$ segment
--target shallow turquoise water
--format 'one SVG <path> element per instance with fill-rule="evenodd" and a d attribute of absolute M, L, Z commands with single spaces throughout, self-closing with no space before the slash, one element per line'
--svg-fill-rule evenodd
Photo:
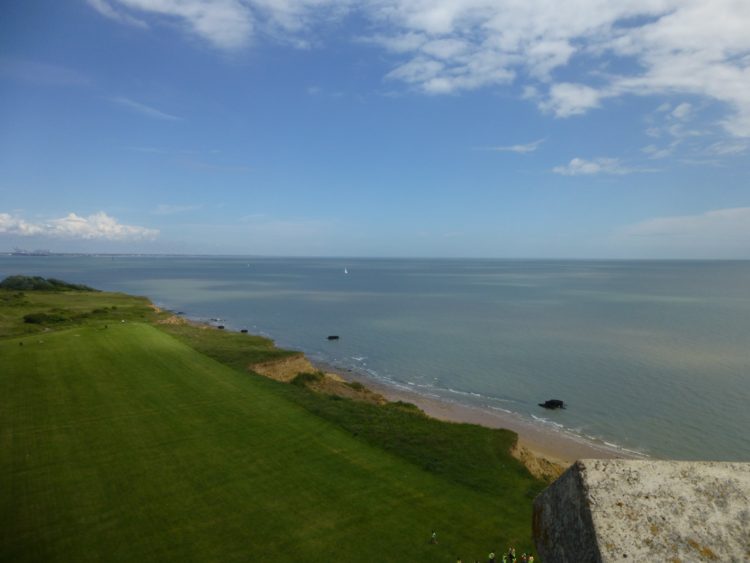
<path fill-rule="evenodd" d="M 586 261 L 309 259 L 146 257 L 4 257 L 0 258 L 0 276 L 19 273 L 57 277 L 106 289 L 147 295 L 157 303 L 200 319 L 221 318 L 229 328 L 247 328 L 273 337 L 282 346 L 301 349 L 315 359 L 449 400 L 514 412 L 543 425 L 658 456 L 685 459 L 750 459 L 750 261 Z M 549 398 L 565 399 L 569 409 L 548 413 L 535 404 Z M 340 341 L 328 342 L 329 333 L 341 335 Z"/>

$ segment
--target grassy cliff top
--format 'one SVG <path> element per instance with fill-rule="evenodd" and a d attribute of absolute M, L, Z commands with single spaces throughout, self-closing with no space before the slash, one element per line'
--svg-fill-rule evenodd
<path fill-rule="evenodd" d="M 101 292 L 29 292 L 20 297 L 11 290 L 0 290 L 0 545 L 0 560 L 285 561 L 446 561 L 482 559 L 513 544 L 519 553 L 530 548 L 531 499 L 542 487 L 508 451 L 516 440 L 512 432 L 437 421 L 401 405 L 377 406 L 319 394 L 302 387 L 272 381 L 247 371 L 247 365 L 289 354 L 265 339 L 186 324 L 160 324 L 167 317 L 142 298 Z M 25 321 L 29 314 L 46 315 L 38 324 Z M 438 545 L 428 543 L 432 529 L 438 532 Z M 55 312 L 64 311 L 65 321 L 54 321 Z"/>

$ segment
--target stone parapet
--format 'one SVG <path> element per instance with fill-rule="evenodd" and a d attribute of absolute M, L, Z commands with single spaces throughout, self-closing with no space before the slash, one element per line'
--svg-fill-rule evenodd
<path fill-rule="evenodd" d="M 537 549 L 544 563 L 603 563 L 632 561 L 689 562 L 707 561 L 750 562 L 750 463 L 631 460 L 580 460 L 536 498 L 534 503 L 533 532 Z"/>

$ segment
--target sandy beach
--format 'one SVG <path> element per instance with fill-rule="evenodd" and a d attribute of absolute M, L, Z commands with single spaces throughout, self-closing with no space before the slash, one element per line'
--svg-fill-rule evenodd
<path fill-rule="evenodd" d="M 382 395 L 389 401 L 403 401 L 415 404 L 429 416 L 446 421 L 477 424 L 488 427 L 509 429 L 517 433 L 519 437 L 517 457 L 522 457 L 524 449 L 534 457 L 546 461 L 564 469 L 578 459 L 602 458 L 611 459 L 615 458 L 634 459 L 640 457 L 635 454 L 602 444 L 598 444 L 558 431 L 541 427 L 537 424 L 525 420 L 519 415 L 475 407 L 430 397 L 399 387 L 389 385 L 353 371 L 342 370 L 328 364 L 314 362 L 316 368 L 327 373 L 333 373 L 349 381 L 358 381 L 373 391 Z M 532 459 L 523 459 L 527 465 L 537 463 Z"/>

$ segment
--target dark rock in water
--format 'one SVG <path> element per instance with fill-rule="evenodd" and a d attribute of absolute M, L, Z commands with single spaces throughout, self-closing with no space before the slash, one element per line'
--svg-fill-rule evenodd
<path fill-rule="evenodd" d="M 243 333 L 243 334 L 248 332 L 248 330 L 246 329 L 241 329 L 240 332 Z"/>
<path fill-rule="evenodd" d="M 224 325 L 218 325 L 217 328 L 219 329 L 223 329 L 225 328 Z"/>
<path fill-rule="evenodd" d="M 326 338 L 329 340 L 338 340 L 339 338 L 339 336 L 337 335 L 330 335 Z"/>
<path fill-rule="evenodd" d="M 185 313 L 181 311 L 179 311 L 175 314 L 180 315 L 184 315 Z"/>
<path fill-rule="evenodd" d="M 548 400 L 543 403 L 539 403 L 539 407 L 540 406 L 544 408 L 551 409 L 565 408 L 563 400 L 551 399 L 553 400 Z"/>

